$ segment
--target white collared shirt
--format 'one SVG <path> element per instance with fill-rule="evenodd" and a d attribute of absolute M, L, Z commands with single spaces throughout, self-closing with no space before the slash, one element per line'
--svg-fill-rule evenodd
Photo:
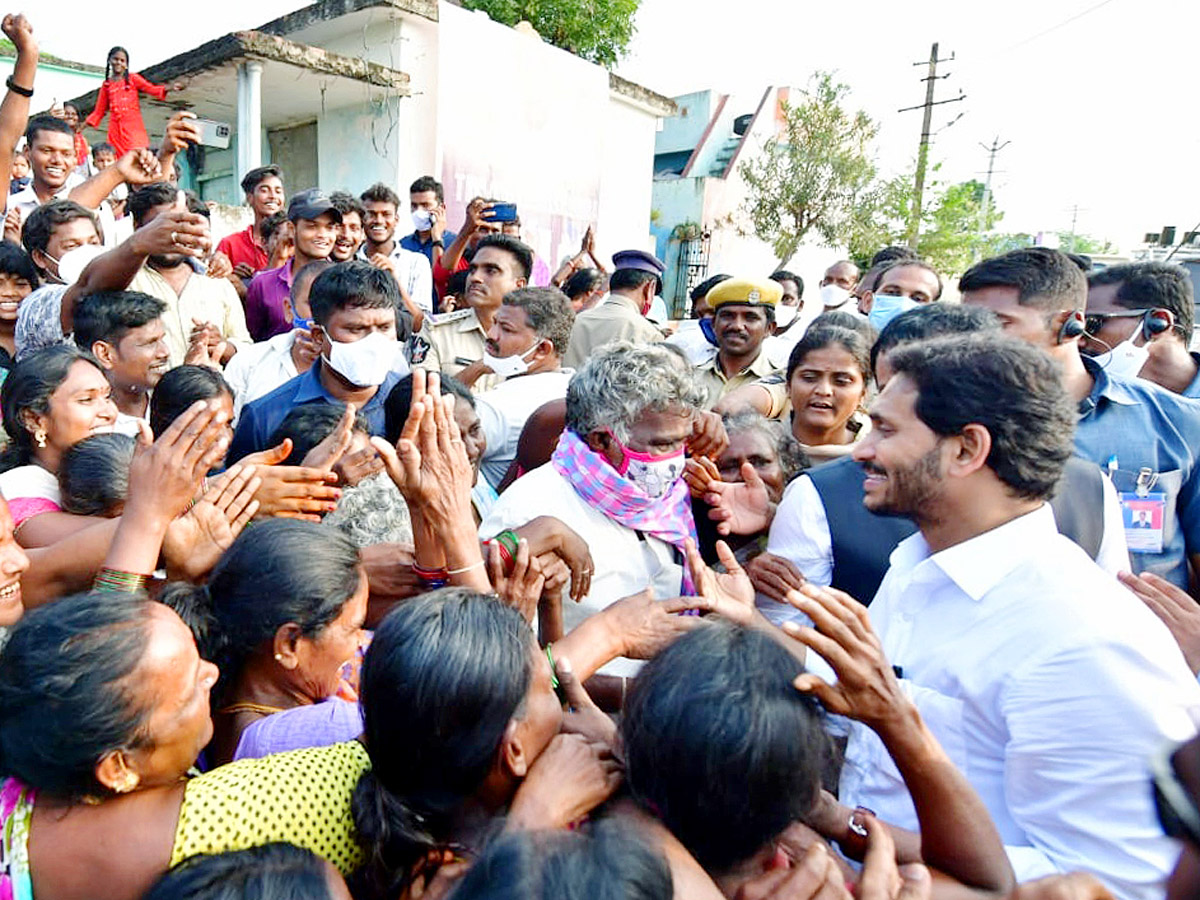
<path fill-rule="evenodd" d="M 493 388 L 475 396 L 476 410 L 487 441 L 487 446 L 481 462 L 481 473 L 493 487 L 498 486 L 515 458 L 521 433 L 527 420 L 541 405 L 556 399 L 564 399 L 569 381 L 575 371 L 568 369 L 557 370 L 510 377 Z"/>
<path fill-rule="evenodd" d="M 900 543 L 869 613 L 888 661 L 902 671 L 901 683 L 946 751 L 982 797 L 1005 844 L 1019 881 L 1079 869 L 1095 873 L 1119 898 L 1158 898 L 1180 851 L 1158 826 L 1148 782 L 1147 757 L 1164 742 L 1193 736 L 1200 691 L 1167 627 L 1136 597 L 1096 566 L 1076 544 L 1058 534 L 1048 504 L 1035 511 L 934 555 L 920 532 Z M 914 830 L 918 824 L 907 789 L 878 737 L 857 722 L 852 728 L 838 796 L 844 803 L 872 808 L 885 821 Z"/>
<path fill-rule="evenodd" d="M 291 352 L 298 332 L 294 329 L 264 341 L 241 347 L 225 367 L 224 376 L 234 391 L 234 414 L 235 422 L 245 404 L 267 394 L 298 375 Z"/>
<path fill-rule="evenodd" d="M 404 288 L 412 302 L 425 312 L 432 314 L 433 310 L 432 300 L 433 294 L 432 272 L 429 260 L 423 253 L 411 251 L 401 246 L 397 237 L 389 257 L 396 263 L 396 275 L 399 282 Z M 358 258 L 368 261 L 370 257 L 365 243 L 359 247 Z"/>

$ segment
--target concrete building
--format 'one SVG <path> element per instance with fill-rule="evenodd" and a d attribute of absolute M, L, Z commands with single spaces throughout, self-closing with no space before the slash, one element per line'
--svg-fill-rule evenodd
<path fill-rule="evenodd" d="M 357 193 L 378 180 L 394 187 L 403 197 L 414 178 L 431 173 L 445 184 L 449 226 L 456 230 L 473 195 L 493 196 L 518 203 L 525 238 L 551 266 L 577 249 L 586 226 L 595 222 L 599 248 L 606 254 L 623 247 L 652 247 L 649 228 L 654 141 L 659 118 L 674 115 L 675 103 L 522 31 L 495 23 L 485 15 L 435 0 L 324 0 L 249 31 L 232 33 L 143 70 L 156 83 L 183 81 L 186 88 L 163 103 L 142 99 L 149 134 L 160 135 L 167 119 L 178 106 L 232 126 L 234 139 L 228 149 L 191 148 L 184 180 L 206 200 L 233 205 L 243 202 L 237 182 L 246 170 L 269 161 L 281 165 L 288 192 L 314 186 Z M 79 98 L 85 110 L 94 106 L 95 92 Z"/>
<path fill-rule="evenodd" d="M 791 88 L 772 86 L 756 97 L 742 97 L 706 90 L 675 97 L 678 115 L 664 121 L 655 144 L 652 225 L 657 254 L 667 265 L 663 295 L 674 316 L 686 315 L 688 290 L 711 274 L 721 272 L 748 277 L 763 277 L 778 267 L 772 247 L 753 236 L 748 222 L 740 210 L 747 189 L 737 167 L 779 134 L 783 123 L 782 104 L 788 100 Z M 798 273 L 814 288 L 824 268 L 838 257 L 837 250 L 802 246 L 786 267 Z"/>

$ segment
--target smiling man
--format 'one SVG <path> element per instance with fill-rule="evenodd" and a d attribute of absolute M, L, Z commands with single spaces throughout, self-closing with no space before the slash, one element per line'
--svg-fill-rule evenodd
<path fill-rule="evenodd" d="M 359 257 L 380 268 L 384 268 L 392 272 L 404 294 L 423 311 L 433 313 L 433 288 L 431 264 L 424 254 L 406 249 L 395 237 L 398 220 L 399 196 L 389 187 L 381 183 L 376 183 L 361 194 L 360 198 L 365 212 L 365 242 L 358 251 Z"/>
<path fill-rule="evenodd" d="M 980 335 L 938 339 L 892 350 L 887 357 L 892 375 L 870 411 L 874 427 L 852 454 L 865 471 L 864 504 L 873 512 L 911 517 L 920 531 L 899 544 L 868 614 L 884 652 L 931 731 L 987 804 L 1019 881 L 1078 868 L 1097 874 L 1119 898 L 1157 898 L 1179 851 L 1158 828 L 1143 763 L 1163 742 L 1194 734 L 1191 712 L 1200 701 L 1200 690 L 1166 627 L 1056 529 L 1049 499 L 1072 452 L 1074 405 L 1048 355 L 1011 338 Z M 869 807 L 882 819 L 906 829 L 919 827 L 908 789 L 877 736 L 857 723 L 852 726 L 839 791 L 841 803 Z M 820 652 L 832 643 L 819 635 L 803 642 Z"/>
<path fill-rule="evenodd" d="M 507 294 L 495 316 L 486 341 L 485 362 L 492 371 L 506 379 L 493 389 L 480 393 L 476 399 L 476 411 L 487 440 L 487 448 L 480 471 L 495 488 L 499 485 L 516 455 L 518 442 L 526 421 L 543 403 L 564 398 L 573 370 L 561 368 L 561 360 L 569 341 L 574 312 L 565 294 L 552 287 L 525 287 Z"/>
<path fill-rule="evenodd" d="M 227 459 L 234 461 L 268 447 L 272 435 L 293 407 L 316 402 L 353 404 L 370 425 L 372 435 L 383 435 L 385 422 L 384 402 L 391 388 L 400 380 L 403 366 L 398 365 L 410 325 L 406 312 L 400 309 L 399 291 L 391 275 L 358 260 L 337 264 L 318 275 L 310 288 L 309 301 L 313 322 L 311 336 L 319 346 L 319 356 L 309 369 L 273 391 L 244 405 Z"/>
<path fill-rule="evenodd" d="M 69 125 L 54 116 L 44 115 L 31 118 L 25 132 L 26 146 L 25 154 L 30 164 L 31 181 L 24 189 L 8 198 L 8 210 L 19 209 L 22 221 L 38 206 L 56 199 L 65 199 L 68 190 L 84 180 L 73 171 L 76 165 L 74 134 Z"/>
<path fill-rule="evenodd" d="M 453 375 L 475 390 L 487 390 L 499 384 L 500 378 L 490 367 L 485 359 L 488 337 L 505 296 L 528 283 L 533 258 L 532 249 L 515 238 L 497 234 L 483 238 L 476 247 L 467 277 L 465 299 L 468 308 L 450 313 L 432 316 L 413 342 L 411 354 L 412 365 Z"/>
<path fill-rule="evenodd" d="M 104 370 L 112 389 L 112 399 L 119 410 L 115 430 L 133 436 L 138 435 L 138 421 L 148 419 L 150 394 L 168 368 L 169 358 L 162 318 L 167 306 L 158 299 L 136 291 L 116 291 L 86 295 L 74 306 L 75 343 L 94 355 Z"/>
<path fill-rule="evenodd" d="M 292 323 L 285 314 L 284 303 L 289 294 L 294 274 L 311 261 L 330 258 L 337 238 L 342 215 L 326 194 L 315 188 L 299 192 L 289 200 L 287 215 L 294 229 L 294 256 L 280 267 L 259 272 L 248 287 L 245 305 L 246 325 L 256 342 L 290 331 Z"/>
<path fill-rule="evenodd" d="M 234 269 L 234 275 L 246 283 L 257 273 L 267 268 L 269 261 L 269 255 L 265 244 L 260 237 L 260 227 L 263 220 L 283 209 L 285 197 L 280 168 L 276 165 L 267 165 L 250 170 L 243 178 L 241 184 L 245 199 L 253 214 L 253 222 L 244 230 L 227 236 L 219 243 L 217 249 L 228 257 Z"/>
<path fill-rule="evenodd" d="M 720 283 L 707 294 L 706 301 L 713 312 L 713 330 L 717 339 L 718 350 L 713 358 L 696 366 L 697 382 L 708 394 L 706 408 L 710 409 L 721 397 L 743 385 L 752 383 L 775 370 L 763 348 L 764 340 L 774 332 L 775 308 L 784 294 L 780 284 L 772 280 L 755 281 L 732 278 Z"/>

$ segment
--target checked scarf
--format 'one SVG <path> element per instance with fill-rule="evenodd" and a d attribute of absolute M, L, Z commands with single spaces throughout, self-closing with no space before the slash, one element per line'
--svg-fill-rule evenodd
<path fill-rule="evenodd" d="M 688 487 L 681 478 L 663 497 L 656 500 L 650 499 L 631 481 L 623 477 L 599 454 L 591 450 L 579 436 L 568 429 L 563 432 L 551 458 L 554 469 L 567 479 L 580 497 L 589 505 L 623 526 L 655 537 L 676 547 L 683 553 L 685 539 L 690 537 L 695 543 L 697 538 Z M 691 595 L 695 593 L 689 569 L 685 563 L 683 567 L 682 595 Z"/>

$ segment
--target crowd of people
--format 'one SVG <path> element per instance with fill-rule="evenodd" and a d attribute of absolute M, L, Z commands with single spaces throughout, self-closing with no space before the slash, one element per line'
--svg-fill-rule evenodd
<path fill-rule="evenodd" d="M 903 900 L 981 896 L 1019 900 L 1146 900 L 1200 897 L 1200 355 L 1191 352 L 1195 293 L 1186 270 L 1160 262 L 1105 266 L 1039 246 L 980 261 L 957 279 L 961 303 L 942 300 L 945 276 L 906 248 L 885 247 L 869 261 L 832 260 L 814 292 L 795 271 L 719 274 L 696 284 L 683 322 L 657 321 L 665 265 L 641 248 L 600 256 L 590 227 L 577 252 L 553 266 L 522 241 L 518 203 L 477 196 L 451 224 L 441 183 L 425 174 L 408 186 L 409 231 L 396 187 L 375 183 L 359 193 L 286 183 L 278 165 L 244 174 L 248 226 L 215 242 L 208 206 L 179 186 L 174 158 L 199 138 L 190 112 L 176 113 L 153 148 L 137 114 L 138 91 L 161 95 L 114 47 L 99 105 L 30 115 L 38 49 L 28 20 L 11 14 L 1 24 L 17 55 L 0 109 L 0 178 L 10 178 L 0 268 L 0 863 L 0 899 L 268 898 Z M 81 130 L 108 116 L 110 140 L 90 148 Z"/>

